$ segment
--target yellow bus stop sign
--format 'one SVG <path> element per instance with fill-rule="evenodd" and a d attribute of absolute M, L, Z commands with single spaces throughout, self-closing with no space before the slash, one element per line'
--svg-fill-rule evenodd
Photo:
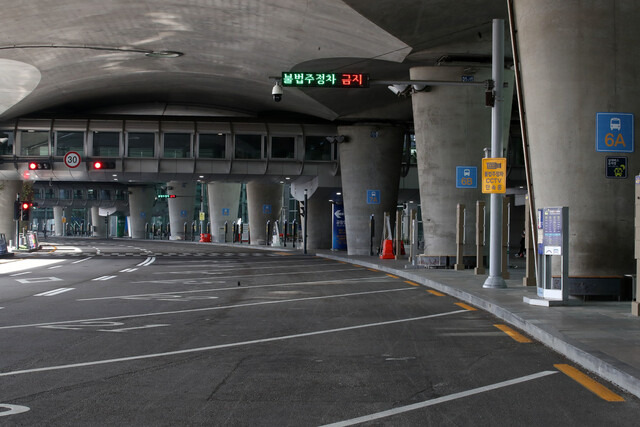
<path fill-rule="evenodd" d="M 486 194 L 497 193 L 506 193 L 506 158 L 482 158 L 482 175 L 481 179 L 482 183 L 482 193 Z"/>

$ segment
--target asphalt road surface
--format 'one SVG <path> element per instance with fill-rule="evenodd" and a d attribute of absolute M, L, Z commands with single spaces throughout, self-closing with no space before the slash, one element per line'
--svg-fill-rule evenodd
<path fill-rule="evenodd" d="M 377 271 L 295 252 L 199 244 L 125 240 L 51 239 L 45 250 L 0 263 L 0 426 L 285 426 L 356 425 L 423 426 L 550 426 L 637 425 L 640 409 L 638 399 L 577 368 L 561 356 L 502 324 L 501 320 L 435 291 Z"/>

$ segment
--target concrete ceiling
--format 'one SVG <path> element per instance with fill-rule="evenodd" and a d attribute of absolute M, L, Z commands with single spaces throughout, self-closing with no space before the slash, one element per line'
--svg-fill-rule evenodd
<path fill-rule="evenodd" d="M 203 0 L 14 0 L 3 2 L 0 50 L 0 120 L 28 115 L 85 116 L 96 114 L 124 114 L 261 117 L 287 120 L 296 117 L 327 119 L 378 119 L 411 120 L 411 106 L 409 100 L 397 98 L 383 85 L 366 89 L 286 89 L 281 103 L 272 102 L 271 91 L 274 81 L 269 78 L 290 70 L 369 72 L 372 79 L 407 79 L 409 67 L 417 65 L 431 65 L 444 55 L 485 55 L 490 52 L 491 22 L 492 18 L 506 18 L 506 2 L 501 0 Z M 152 51 L 177 51 L 185 55 L 175 58 L 154 58 L 144 54 Z"/>

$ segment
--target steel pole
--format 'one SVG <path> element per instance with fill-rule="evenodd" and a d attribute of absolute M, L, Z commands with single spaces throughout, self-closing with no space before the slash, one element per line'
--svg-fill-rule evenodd
<path fill-rule="evenodd" d="M 502 157 L 503 149 L 502 139 L 503 115 L 504 53 L 504 19 L 493 19 L 492 59 L 492 78 L 494 82 L 494 104 L 492 110 L 492 117 L 491 130 L 492 134 L 491 147 L 491 154 L 492 158 Z M 502 258 L 501 254 L 502 244 L 502 194 L 492 193 L 490 197 L 491 216 L 490 221 L 491 230 L 490 237 L 489 275 L 482 288 L 507 288 L 506 283 L 502 276 Z"/>

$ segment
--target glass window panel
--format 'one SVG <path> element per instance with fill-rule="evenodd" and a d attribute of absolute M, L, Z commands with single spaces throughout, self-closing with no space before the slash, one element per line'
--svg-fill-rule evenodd
<path fill-rule="evenodd" d="M 13 153 L 14 139 L 14 135 L 12 131 L 0 131 L 0 155 L 12 155 Z"/>
<path fill-rule="evenodd" d="M 235 137 L 235 159 L 261 159 L 262 157 L 261 151 L 262 147 L 262 135 L 257 135 L 237 134 Z"/>
<path fill-rule="evenodd" d="M 128 134 L 128 157 L 154 157 L 155 153 L 154 149 L 155 145 L 155 133 L 139 133 L 133 132 Z"/>
<path fill-rule="evenodd" d="M 74 199 L 79 200 L 85 199 L 84 198 L 84 193 L 82 189 L 75 189 L 74 192 Z"/>
<path fill-rule="evenodd" d="M 120 157 L 120 132 L 103 132 L 93 131 L 93 156 Z"/>
<path fill-rule="evenodd" d="M 49 156 L 49 131 L 21 131 L 21 144 L 20 155 L 37 156 Z"/>
<path fill-rule="evenodd" d="M 331 153 L 332 149 L 331 144 L 324 136 L 307 136 L 305 139 L 305 160 L 320 161 L 331 161 Z"/>
<path fill-rule="evenodd" d="M 172 158 L 186 158 L 190 157 L 191 134 L 175 133 L 164 133 L 164 150 L 163 157 Z"/>
<path fill-rule="evenodd" d="M 73 151 L 77 153 L 82 156 L 84 155 L 84 132 L 56 131 L 56 156 L 64 156 L 68 152 Z"/>
<path fill-rule="evenodd" d="M 87 192 L 87 199 L 90 200 L 96 200 L 97 198 L 96 190 L 92 189 L 88 189 Z"/>
<path fill-rule="evenodd" d="M 226 134 L 199 134 L 199 158 L 211 158 L 222 159 L 226 158 Z"/>
<path fill-rule="evenodd" d="M 271 158 L 293 159 L 295 156 L 295 137 L 272 137 L 271 140 L 272 144 L 271 149 Z"/>

